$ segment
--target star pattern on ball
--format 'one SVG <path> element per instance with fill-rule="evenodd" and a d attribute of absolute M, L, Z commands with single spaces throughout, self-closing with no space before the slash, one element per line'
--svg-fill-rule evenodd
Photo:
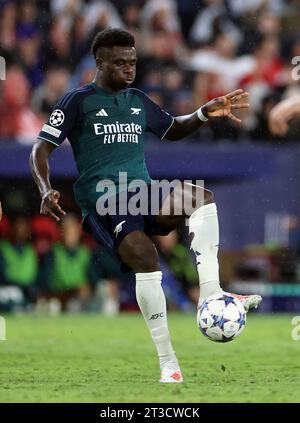
<path fill-rule="evenodd" d="M 245 325 L 246 322 L 245 315 L 240 312 L 239 318 L 236 322 L 239 324 L 239 328 L 240 328 Z"/>
<path fill-rule="evenodd" d="M 201 313 L 206 309 L 208 309 L 208 304 L 206 300 L 205 303 L 204 301 L 200 307 L 200 313 Z"/>
<path fill-rule="evenodd" d="M 230 304 L 235 304 L 235 298 L 227 295 L 223 295 L 223 299 L 226 307 Z"/>
<path fill-rule="evenodd" d="M 230 321 L 231 320 L 224 318 L 221 314 L 220 316 L 214 315 L 212 315 L 213 320 L 214 322 L 214 326 L 218 326 L 219 327 L 223 330 L 224 330 L 224 325 L 225 323 Z"/>

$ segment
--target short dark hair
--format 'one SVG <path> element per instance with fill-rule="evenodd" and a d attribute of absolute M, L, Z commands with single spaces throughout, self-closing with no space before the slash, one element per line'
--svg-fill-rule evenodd
<path fill-rule="evenodd" d="M 93 40 L 91 47 L 91 51 L 96 59 L 97 52 L 99 48 L 113 48 L 114 46 L 129 47 L 135 47 L 135 40 L 133 36 L 127 31 L 117 28 L 107 28 L 102 31 L 97 33 Z"/>

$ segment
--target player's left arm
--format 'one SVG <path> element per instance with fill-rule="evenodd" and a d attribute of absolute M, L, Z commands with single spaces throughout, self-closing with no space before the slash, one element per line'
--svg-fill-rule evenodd
<path fill-rule="evenodd" d="M 300 95 L 295 95 L 280 102 L 272 109 L 269 115 L 269 128 L 273 135 L 280 136 L 284 136 L 287 132 L 289 128 L 289 122 L 294 118 L 300 117 Z"/>
<path fill-rule="evenodd" d="M 247 102 L 249 94 L 242 89 L 238 89 L 223 96 L 213 99 L 204 105 L 197 111 L 189 115 L 179 116 L 174 118 L 174 122 L 165 135 L 165 138 L 169 140 L 179 140 L 193 133 L 202 127 L 205 122 L 210 118 L 227 117 L 237 123 L 241 123 L 241 119 L 234 115 L 233 111 L 235 110 L 244 109 L 249 107 L 249 103 Z"/>

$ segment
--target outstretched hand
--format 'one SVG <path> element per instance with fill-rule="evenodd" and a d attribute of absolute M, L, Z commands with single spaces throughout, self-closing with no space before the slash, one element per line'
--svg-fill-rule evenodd
<path fill-rule="evenodd" d="M 206 116 L 211 117 L 227 117 L 236 122 L 241 124 L 241 120 L 232 113 L 233 109 L 234 110 L 249 108 L 249 103 L 245 102 L 245 100 L 248 100 L 249 94 L 242 89 L 238 89 L 223 96 L 215 98 L 207 103 L 202 107 Z"/>
<path fill-rule="evenodd" d="M 48 215 L 52 217 L 57 221 L 61 220 L 60 219 L 58 215 L 64 215 L 66 214 L 64 210 L 62 209 L 58 203 L 60 197 L 60 193 L 58 191 L 54 190 L 50 190 L 43 196 L 40 209 L 40 213 L 44 215 Z"/>

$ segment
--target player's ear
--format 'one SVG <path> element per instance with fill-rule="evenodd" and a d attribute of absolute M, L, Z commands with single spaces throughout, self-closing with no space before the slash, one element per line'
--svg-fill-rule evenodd
<path fill-rule="evenodd" d="M 95 58 L 96 64 L 98 69 L 102 70 L 103 66 L 103 50 L 104 49 L 100 48 L 98 49 L 97 50 L 95 56 L 96 56 Z"/>
<path fill-rule="evenodd" d="M 96 60 L 97 68 L 100 69 L 104 68 L 103 67 L 103 58 L 99 56 L 96 58 Z"/>

